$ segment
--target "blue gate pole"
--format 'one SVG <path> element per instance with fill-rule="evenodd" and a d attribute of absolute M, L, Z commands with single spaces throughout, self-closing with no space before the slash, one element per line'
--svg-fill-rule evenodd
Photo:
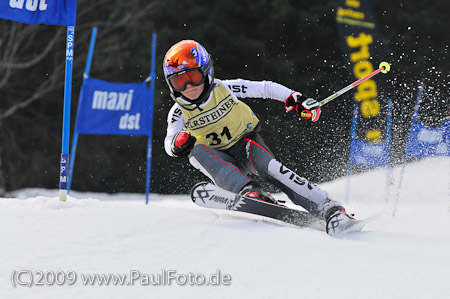
<path fill-rule="evenodd" d="M 66 54 L 65 77 L 64 93 L 63 116 L 62 143 L 62 147 L 60 165 L 59 201 L 67 201 L 67 178 L 69 155 L 70 120 L 71 97 L 72 87 L 73 57 L 74 59 L 73 50 L 74 42 L 75 26 L 67 26 L 66 47 Z"/>
<path fill-rule="evenodd" d="M 353 141 L 356 137 L 356 131 L 359 109 L 358 104 L 355 104 L 353 109 L 352 124 L 351 132 L 350 145 L 349 155 L 348 164 L 347 177 L 346 192 L 345 199 L 346 203 L 348 203 L 350 198 L 350 179 L 352 172 L 352 166 L 351 161 L 352 149 Z"/>
<path fill-rule="evenodd" d="M 155 77 L 156 79 L 155 68 L 156 44 L 156 33 L 152 33 L 152 53 L 151 62 L 150 83 L 151 89 L 150 104 L 149 102 L 150 107 L 151 113 L 150 112 L 151 117 L 148 135 L 147 154 L 146 180 L 146 204 L 148 205 L 150 189 L 151 167 L 152 140 L 153 118 L 154 95 Z"/>
<path fill-rule="evenodd" d="M 397 194 L 396 199 L 394 203 L 392 216 L 394 217 L 395 216 L 398 203 L 400 195 L 401 187 L 405 170 L 406 162 L 406 155 L 408 143 L 407 142 L 406 146 L 401 169 L 399 178 L 399 182 L 397 190 Z M 423 92 L 424 87 L 420 85 L 418 88 L 418 93 L 416 103 L 414 109 L 412 120 L 409 132 L 408 133 L 408 141 L 409 139 L 409 135 L 413 126 L 417 120 L 418 114 Z"/>
<path fill-rule="evenodd" d="M 386 191 L 386 202 L 389 202 L 390 198 L 390 190 L 391 182 L 390 184 L 391 170 L 390 162 L 391 146 L 391 141 L 392 119 L 392 99 L 388 97 L 388 101 L 387 122 L 387 130 L 386 134 L 387 152 L 387 159 L 386 188 L 385 193 Z"/>
<path fill-rule="evenodd" d="M 69 193 L 70 190 L 73 174 L 77 144 L 79 135 L 77 129 L 78 118 L 80 107 L 81 107 L 80 102 L 82 98 L 82 93 L 85 82 L 89 77 L 91 65 L 95 44 L 96 37 L 97 33 L 97 27 L 94 27 L 92 31 L 88 56 L 83 77 L 83 83 L 82 85 L 78 103 L 78 107 L 77 116 L 76 120 L 74 133 L 72 141 L 71 155 L 68 178 L 68 187 L 67 189 Z"/>

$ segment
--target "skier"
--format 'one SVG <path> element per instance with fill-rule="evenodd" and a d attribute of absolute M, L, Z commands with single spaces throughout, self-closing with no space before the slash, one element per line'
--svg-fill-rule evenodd
<path fill-rule="evenodd" d="M 314 215 L 326 221 L 339 216 L 339 221 L 349 221 L 355 219 L 346 213 L 341 203 L 330 199 L 327 192 L 316 185 L 309 182 L 278 162 L 259 134 L 261 125 L 259 120 L 250 107 L 239 99 L 246 98 L 260 98 L 277 100 L 284 103 L 287 112 L 296 111 L 301 118 L 317 122 L 321 113 L 319 103 L 315 100 L 279 84 L 268 81 L 250 81 L 241 79 L 221 80 L 215 78 L 212 58 L 202 45 L 192 40 L 183 40 L 172 46 L 165 55 L 163 64 L 164 76 L 170 90 L 170 95 L 175 102 L 168 115 L 168 126 L 164 146 L 167 154 L 173 157 L 189 157 L 190 164 L 199 170 L 221 188 L 244 196 L 274 204 L 279 204 L 270 194 L 266 192 L 254 181 L 248 177 L 249 172 L 258 175 L 263 181 L 268 182 L 280 189 L 296 204 L 301 206 Z"/>

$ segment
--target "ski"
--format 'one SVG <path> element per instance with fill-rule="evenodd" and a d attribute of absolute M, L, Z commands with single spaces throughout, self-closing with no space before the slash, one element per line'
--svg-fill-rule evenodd
<path fill-rule="evenodd" d="M 209 208 L 236 211 L 253 214 L 266 217 L 299 227 L 311 227 L 325 231 L 325 222 L 315 217 L 311 214 L 307 212 L 289 208 L 283 205 L 269 203 L 245 197 L 223 189 L 217 186 L 207 182 L 202 182 L 195 185 L 191 191 L 191 198 L 193 202 L 200 206 Z"/>
<path fill-rule="evenodd" d="M 364 227 L 369 220 L 369 218 L 361 220 L 354 219 L 351 215 L 349 215 L 343 211 L 339 211 L 329 218 L 326 227 L 326 233 L 332 236 L 336 236 L 356 232 L 361 232 Z"/>

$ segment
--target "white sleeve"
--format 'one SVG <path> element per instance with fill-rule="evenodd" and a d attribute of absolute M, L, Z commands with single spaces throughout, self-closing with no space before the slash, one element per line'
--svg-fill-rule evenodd
<path fill-rule="evenodd" d="M 239 98 L 257 98 L 272 99 L 284 102 L 294 91 L 280 84 L 270 81 L 252 81 L 241 79 L 235 79 L 231 80 L 222 80 L 223 83 L 228 86 L 235 96 Z"/>
<path fill-rule="evenodd" d="M 170 156 L 173 156 L 171 150 L 171 144 L 173 139 L 176 134 L 184 129 L 185 122 L 186 122 L 181 110 L 180 106 L 176 103 L 171 109 L 168 114 L 167 123 L 168 123 L 166 136 L 164 141 L 164 145 L 166 153 Z"/>

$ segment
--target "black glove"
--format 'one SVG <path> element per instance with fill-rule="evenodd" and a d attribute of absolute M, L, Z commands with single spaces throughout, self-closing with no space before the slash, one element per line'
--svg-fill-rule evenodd
<path fill-rule="evenodd" d="M 319 103 L 312 98 L 305 96 L 298 92 L 293 92 L 286 100 L 285 104 L 285 108 L 287 112 L 291 111 L 295 108 L 301 118 L 306 119 L 311 119 L 315 123 L 319 118 L 321 113 L 321 109 Z"/>
<path fill-rule="evenodd" d="M 172 141 L 171 150 L 174 157 L 183 157 L 188 155 L 194 146 L 197 140 L 196 138 L 192 136 L 189 132 L 185 131 L 181 131 L 175 135 Z"/>

